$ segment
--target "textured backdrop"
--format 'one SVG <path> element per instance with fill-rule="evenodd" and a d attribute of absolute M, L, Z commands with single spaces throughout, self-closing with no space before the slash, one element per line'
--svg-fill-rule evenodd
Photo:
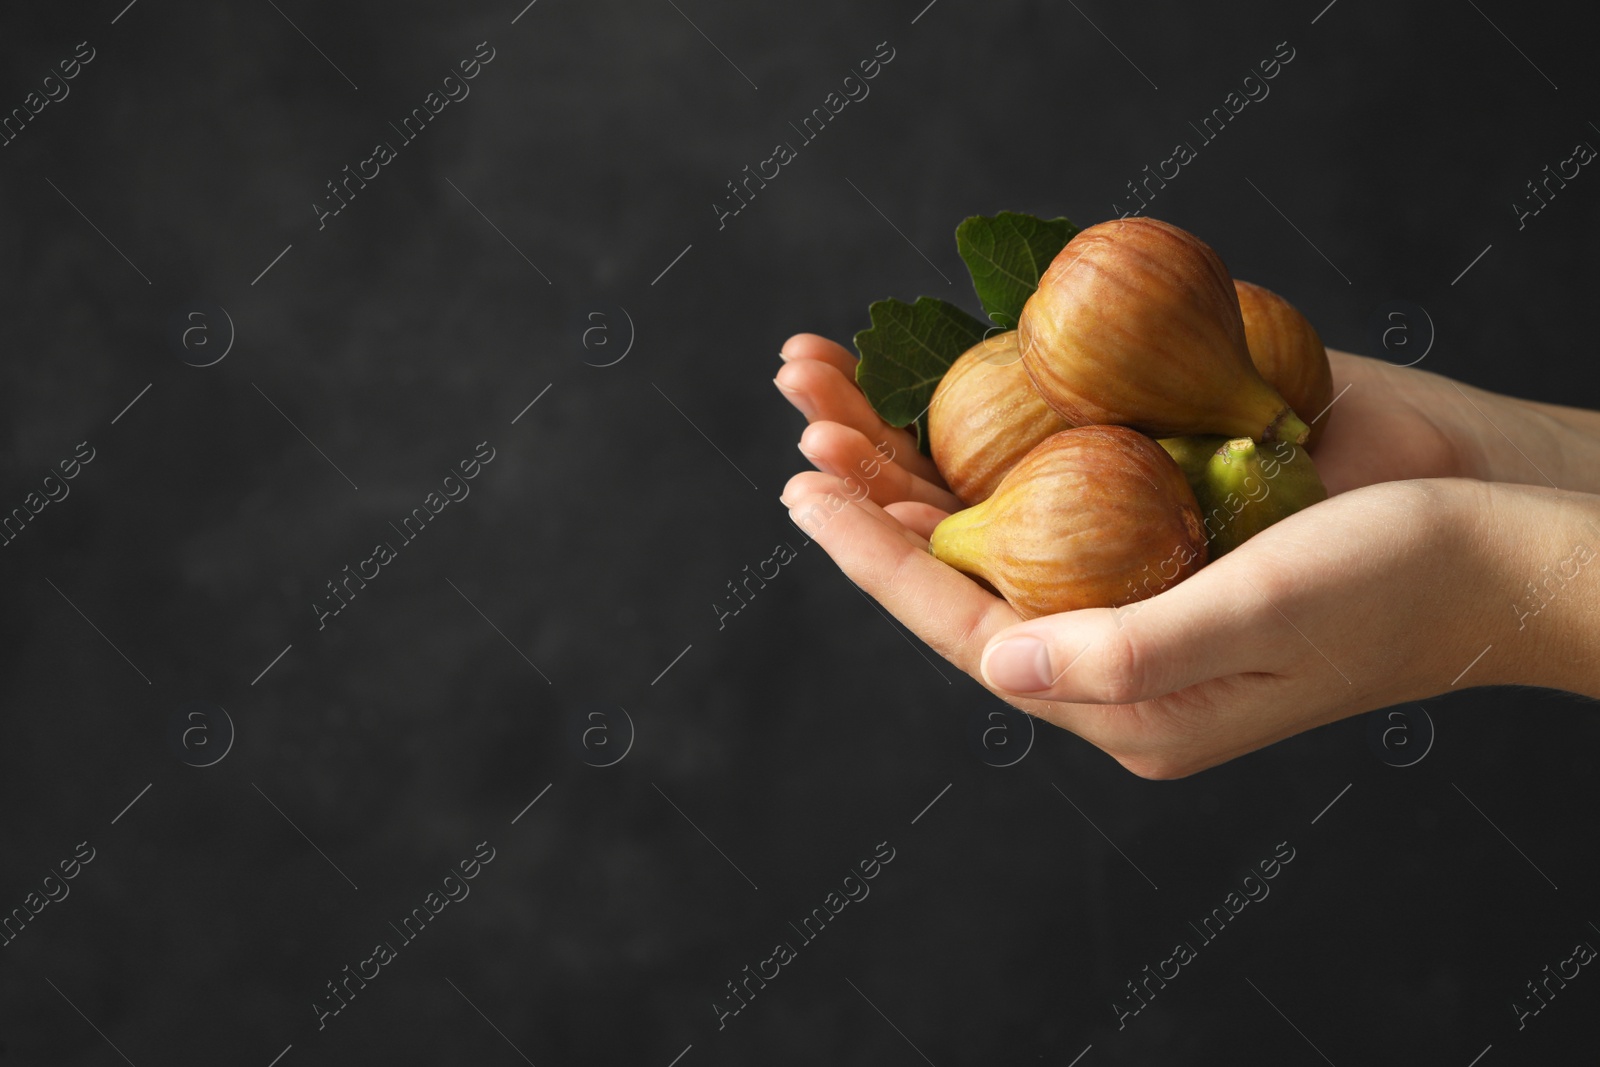
<path fill-rule="evenodd" d="M 783 338 L 805 328 L 847 340 L 873 298 L 941 295 L 976 309 L 950 234 L 962 216 L 1008 209 L 1097 221 L 1132 206 L 1128 186 L 1187 139 L 1200 151 L 1146 208 L 1205 236 L 1234 270 L 1294 299 L 1335 347 L 1374 352 L 1373 312 L 1403 299 L 1428 369 L 1518 395 L 1592 406 L 1598 179 L 1583 172 L 1536 214 L 1525 184 L 1599 136 L 1591 40 L 1569 13 L 1493 2 L 890 2 L 750 5 L 697 0 L 314 4 L 308 2 L 9 4 L 0 16 L 0 349 L 4 376 L 0 508 L 26 511 L 5 536 L 0 810 L 0 1061 L 27 1064 L 870 1064 L 1551 1063 L 1592 1048 L 1600 979 L 1581 972 L 1519 1029 L 1511 1002 L 1600 932 L 1595 713 L 1574 698 L 1530 690 L 1476 690 L 1324 728 L 1180 782 L 1146 783 L 1066 733 L 991 714 L 1001 706 L 886 617 L 794 530 L 778 501 L 801 422 L 770 385 Z M 1190 131 L 1263 61 L 1293 56 L 1212 142 Z M 1212 941 L 1198 928 L 1265 860 L 1275 874 Z M 782 545 L 797 553 L 733 615 L 730 590 Z M 783 142 L 796 154 L 751 200 L 728 190 Z M 1163 989 L 1147 978 L 1183 939 L 1199 951 Z M 855 95 L 808 141 L 800 120 L 847 90 Z"/>

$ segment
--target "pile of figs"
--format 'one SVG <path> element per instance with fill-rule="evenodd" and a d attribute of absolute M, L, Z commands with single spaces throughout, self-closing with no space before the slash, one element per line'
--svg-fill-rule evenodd
<path fill-rule="evenodd" d="M 1328 357 L 1316 330 L 1288 301 L 1258 286 L 1233 280 L 1215 251 L 1193 235 L 1166 222 L 1139 217 L 1104 222 L 1077 233 L 1053 260 L 1024 307 L 1016 330 L 989 337 L 956 360 L 939 383 L 928 412 L 929 450 L 947 485 L 966 507 L 938 523 L 930 542 L 935 557 L 991 586 L 1025 618 L 1090 607 L 1119 607 L 1157 595 L 1278 520 L 1327 497 L 1310 455 L 1333 395 Z"/>

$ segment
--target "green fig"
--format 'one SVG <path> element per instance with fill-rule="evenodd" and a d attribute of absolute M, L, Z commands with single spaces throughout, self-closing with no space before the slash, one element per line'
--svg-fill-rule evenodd
<path fill-rule="evenodd" d="M 1122 426 L 1092 426 L 1062 430 L 1045 439 L 1018 461 L 984 502 L 946 517 L 933 531 L 929 550 L 944 563 L 989 582 L 1024 619 L 1088 607 L 1116 607 L 1153 596 L 1187 577 L 1206 563 L 1205 533 L 1194 493 L 1176 462 L 1151 438 Z"/>
<path fill-rule="evenodd" d="M 1210 559 L 1215 560 L 1274 523 L 1327 497 L 1327 493 L 1306 448 L 1283 442 L 1260 446 L 1248 438 L 1229 439 L 1218 435 L 1199 435 L 1158 440 L 1184 473 L 1198 502 L 1204 522 Z"/>

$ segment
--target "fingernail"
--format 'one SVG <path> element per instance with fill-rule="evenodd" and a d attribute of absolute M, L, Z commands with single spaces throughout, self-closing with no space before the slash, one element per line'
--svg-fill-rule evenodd
<path fill-rule="evenodd" d="M 997 688 L 1016 693 L 1033 693 L 1049 688 L 1051 681 L 1051 666 L 1048 648 L 1044 642 L 1029 636 L 1020 636 L 1003 641 L 994 647 L 984 660 L 983 672 L 989 683 Z"/>
<path fill-rule="evenodd" d="M 788 387 L 775 376 L 773 383 L 789 402 L 799 410 L 808 420 L 814 418 L 814 409 L 811 404 L 810 399 L 805 393 Z"/>
<path fill-rule="evenodd" d="M 803 443 L 798 443 L 797 448 L 801 452 L 802 456 L 820 470 L 825 469 L 817 455 L 806 448 Z"/>
<path fill-rule="evenodd" d="M 794 506 L 787 503 L 788 510 L 788 517 L 793 524 L 807 535 L 805 543 L 809 544 L 816 531 L 814 526 L 808 526 L 805 521 L 810 517 L 815 525 L 815 505 L 808 507 L 805 513 L 799 513 Z"/>

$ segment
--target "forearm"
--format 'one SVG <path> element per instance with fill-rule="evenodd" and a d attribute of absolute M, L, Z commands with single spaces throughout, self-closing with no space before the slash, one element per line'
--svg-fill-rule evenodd
<path fill-rule="evenodd" d="M 1512 485 L 1486 486 L 1479 531 L 1487 605 L 1484 639 L 1488 649 L 1459 684 L 1518 684 L 1557 688 L 1600 699 L 1600 496 Z"/>

